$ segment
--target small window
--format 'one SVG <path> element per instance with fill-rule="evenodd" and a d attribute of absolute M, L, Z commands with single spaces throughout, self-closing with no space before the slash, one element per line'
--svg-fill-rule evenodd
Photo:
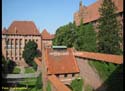
<path fill-rule="evenodd" d="M 17 57 L 15 57 L 15 60 L 17 60 Z"/>
<path fill-rule="evenodd" d="M 19 44 L 22 45 L 22 39 L 20 39 Z"/>
<path fill-rule="evenodd" d="M 67 77 L 67 74 L 65 74 L 64 77 Z"/>
<path fill-rule="evenodd" d="M 21 57 L 18 59 L 21 60 Z"/>
<path fill-rule="evenodd" d="M 73 73 L 72 76 L 73 77 L 76 75 Z"/>
<path fill-rule="evenodd" d="M 56 74 L 57 77 L 59 77 L 59 74 Z"/>

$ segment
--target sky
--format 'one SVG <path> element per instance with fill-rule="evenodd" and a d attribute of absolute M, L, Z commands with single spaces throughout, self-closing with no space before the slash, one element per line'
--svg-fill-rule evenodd
<path fill-rule="evenodd" d="M 4 28 L 4 26 L 7 30 L 8 28 L 13 21 L 33 21 L 41 33 L 43 29 L 48 29 L 46 30 L 52 34 L 54 34 L 58 27 L 68 24 L 69 22 L 73 22 L 73 14 L 77 11 L 79 10 L 79 4 L 80 0 L 2 0 L 2 28 Z M 97 1 L 98 0 L 82 0 L 83 5 L 87 6 L 92 4 L 93 3 Z"/>

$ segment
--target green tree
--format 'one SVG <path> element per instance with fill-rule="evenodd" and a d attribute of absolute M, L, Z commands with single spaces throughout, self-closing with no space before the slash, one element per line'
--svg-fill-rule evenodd
<path fill-rule="evenodd" d="M 73 23 L 69 23 L 69 24 L 59 27 L 56 31 L 56 36 L 53 42 L 54 45 L 66 45 L 68 47 L 73 47 L 74 41 L 76 37 L 75 26 L 75 24 Z"/>
<path fill-rule="evenodd" d="M 99 29 L 98 38 L 98 51 L 103 53 L 116 54 L 120 54 L 121 50 L 120 49 L 120 39 L 119 34 L 120 28 L 120 24 L 117 20 L 116 9 L 117 9 L 112 1 L 113 0 L 103 0 L 103 2 L 100 9 L 99 10 L 100 16 L 98 28 Z"/>
<path fill-rule="evenodd" d="M 82 91 L 83 87 L 82 89 L 83 85 L 83 79 L 76 79 L 72 81 L 71 85 L 72 91 Z"/>
<path fill-rule="evenodd" d="M 77 32 L 77 39 L 76 37 L 75 45 L 74 45 L 77 50 L 84 51 L 90 51 L 95 52 L 96 50 L 96 32 L 95 32 L 92 24 L 83 25 L 81 22 L 81 25 L 78 27 Z"/>
<path fill-rule="evenodd" d="M 82 20 L 80 26 L 77 27 L 75 24 L 76 23 L 70 23 L 66 25 L 62 26 L 61 27 L 57 29 L 56 34 L 56 36 L 53 42 L 54 45 L 66 45 L 68 47 L 75 47 L 76 49 L 82 51 L 80 50 L 85 51 L 91 51 L 95 52 L 96 50 L 96 32 L 95 32 L 93 27 L 92 24 L 83 25 Z"/>
<path fill-rule="evenodd" d="M 34 58 L 38 56 L 37 45 L 34 41 L 30 41 L 25 45 L 23 53 L 23 57 L 27 64 L 29 64 L 29 66 L 32 66 L 36 71 L 37 67 L 37 66 L 35 62 L 34 63 Z"/>

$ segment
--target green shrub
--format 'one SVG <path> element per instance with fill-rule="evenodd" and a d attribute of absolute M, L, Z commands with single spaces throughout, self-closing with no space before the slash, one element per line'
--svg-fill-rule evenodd
<path fill-rule="evenodd" d="M 85 88 L 85 91 L 93 91 L 93 88 L 89 85 L 88 84 Z"/>
<path fill-rule="evenodd" d="M 14 74 L 19 74 L 21 70 L 20 69 L 20 68 L 15 67 L 13 71 Z"/>
<path fill-rule="evenodd" d="M 28 68 L 30 67 L 26 68 L 25 69 L 25 73 L 34 73 L 36 71 L 32 68 Z"/>
<path fill-rule="evenodd" d="M 49 81 L 47 84 L 46 91 L 51 91 L 51 86 Z"/>
<path fill-rule="evenodd" d="M 26 78 L 21 82 L 18 84 L 21 86 L 27 85 L 30 86 L 35 86 L 36 82 L 37 79 L 35 78 Z"/>
<path fill-rule="evenodd" d="M 82 89 L 83 85 L 83 79 L 76 79 L 72 81 L 71 86 L 72 90 L 75 91 L 82 91 L 83 87 Z"/>

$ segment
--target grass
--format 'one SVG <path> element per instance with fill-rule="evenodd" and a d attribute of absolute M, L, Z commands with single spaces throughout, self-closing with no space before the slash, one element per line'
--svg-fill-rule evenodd
<path fill-rule="evenodd" d="M 27 87 L 27 89 L 21 90 L 19 91 L 38 91 L 36 90 L 35 89 L 36 80 L 38 79 L 34 78 L 27 78 L 25 79 L 24 80 L 24 81 L 19 83 L 17 86 L 18 87 Z"/>
<path fill-rule="evenodd" d="M 83 79 L 74 79 L 71 83 L 71 87 L 73 91 L 82 91 L 84 82 L 83 83 Z"/>
<path fill-rule="evenodd" d="M 29 88 L 22 90 L 19 91 L 42 91 L 42 89 L 38 89 L 36 86 L 37 78 L 27 78 L 25 79 L 24 80 L 24 81 L 19 83 L 17 86 L 20 87 L 26 87 L 27 86 Z"/>
<path fill-rule="evenodd" d="M 89 64 L 96 69 L 99 75 L 102 79 L 104 82 L 106 80 L 117 67 L 117 65 L 115 65 L 112 63 L 101 62 L 99 61 L 98 61 L 93 60 L 89 61 Z"/>
<path fill-rule="evenodd" d="M 34 87 L 32 88 L 20 89 L 16 90 L 19 91 L 42 91 L 42 89 L 38 89 Z"/>
<path fill-rule="evenodd" d="M 15 74 L 19 74 L 21 70 L 19 69 L 21 68 L 14 67 L 13 73 Z"/>
<path fill-rule="evenodd" d="M 27 68 L 25 68 L 25 73 L 34 73 L 35 71 L 33 68 L 29 67 Z"/>
<path fill-rule="evenodd" d="M 36 84 L 36 80 L 38 79 L 35 78 L 26 78 L 28 79 L 24 79 L 24 81 L 19 83 L 21 87 L 21 85 L 26 85 L 27 84 L 29 86 L 34 86 Z"/>
<path fill-rule="evenodd" d="M 108 87 L 107 86 L 106 91 L 123 91 L 123 65 L 122 64 L 120 65 L 118 64 L 108 63 L 96 61 L 91 61 L 89 62 L 92 67 L 96 68 L 97 71 L 100 76 L 104 82 L 103 83 L 102 87 L 105 85 L 109 86 Z"/>
<path fill-rule="evenodd" d="M 53 91 L 51 89 L 51 85 L 49 81 L 48 81 L 46 89 L 46 91 Z"/>
<path fill-rule="evenodd" d="M 85 86 L 85 91 L 93 91 L 93 89 L 90 85 L 86 85 L 88 86 Z"/>

